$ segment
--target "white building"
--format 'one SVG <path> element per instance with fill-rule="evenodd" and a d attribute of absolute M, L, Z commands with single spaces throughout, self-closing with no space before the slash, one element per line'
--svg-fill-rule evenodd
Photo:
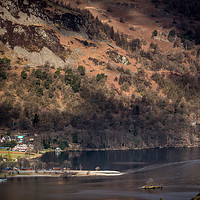
<path fill-rule="evenodd" d="M 14 141 L 17 139 L 13 136 L 3 136 L 0 140 L 1 143 L 5 142 L 9 142 Z"/>
<path fill-rule="evenodd" d="M 34 150 L 34 145 L 30 144 L 29 145 L 25 144 L 19 144 L 15 146 L 15 148 L 14 146 L 12 150 L 14 151 L 25 152 L 30 151 L 30 152 Z"/>

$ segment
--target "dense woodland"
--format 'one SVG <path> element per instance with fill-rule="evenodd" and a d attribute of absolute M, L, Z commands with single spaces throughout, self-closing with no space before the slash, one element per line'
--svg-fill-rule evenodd
<path fill-rule="evenodd" d="M 178 0 L 152 0 L 151 2 L 155 4 L 156 7 L 160 7 L 164 9 L 165 12 L 174 15 L 176 11 L 177 12 L 179 13 L 179 20 L 178 18 L 174 19 L 173 23 L 172 25 L 179 30 L 180 35 L 182 40 L 182 42 L 192 42 L 196 44 L 200 44 L 200 15 L 199 11 L 200 7 L 200 2 L 197 0 L 191 0 L 193 1 L 186 0 L 182 1 Z"/>
<path fill-rule="evenodd" d="M 61 5 L 77 14 L 75 15 L 66 13 L 59 16 L 48 11 L 43 12 L 43 19 L 47 17 L 62 27 L 68 28 L 74 31 L 79 31 L 80 26 L 84 29 L 90 39 L 106 40 L 112 40 L 120 47 L 127 51 L 128 56 L 135 58 L 143 67 L 136 73 L 122 67 L 117 69 L 121 76 L 115 79 L 121 88 L 109 87 L 106 83 L 107 76 L 103 73 L 92 77 L 88 77 L 84 66 L 69 66 L 65 69 L 56 69 L 48 64 L 34 68 L 26 67 L 20 69 L 10 65 L 10 60 L 6 58 L 0 59 L 0 93 L 1 97 L 0 108 L 0 126 L 11 131 L 21 130 L 35 132 L 41 135 L 37 144 L 47 148 L 54 145 L 61 145 L 63 149 L 72 143 L 83 148 L 113 149 L 126 148 L 163 147 L 199 145 L 200 132 L 198 123 L 200 118 L 200 92 L 199 84 L 200 80 L 199 51 L 196 45 L 199 39 L 196 31 L 189 39 L 187 30 L 181 32 L 175 31 L 174 26 L 168 36 L 169 42 L 173 43 L 175 49 L 179 44 L 184 47 L 185 51 L 178 53 L 170 52 L 164 55 L 157 44 L 151 43 L 146 51 L 141 48 L 146 43 L 137 38 L 128 40 L 125 34 L 114 32 L 113 28 L 94 17 L 89 11 L 72 8 L 68 5 Z M 189 1 L 182 1 L 182 6 L 189 9 L 188 13 L 174 1 L 164 2 L 169 12 L 177 9 L 185 16 L 197 20 L 198 13 L 188 14 L 193 7 L 187 7 Z M 123 94 L 133 88 L 135 92 L 128 96 Z M 152 1 L 156 6 L 160 6 L 160 2 Z M 78 26 L 74 25 L 73 20 L 79 21 Z M 152 84 L 157 84 L 157 89 L 152 89 Z M 156 30 L 152 34 L 152 38 L 158 34 Z M 91 24 L 91 29 L 87 29 L 87 23 Z M 83 45 L 90 47 L 87 41 Z M 45 4 L 38 4 L 45 7 Z M 111 66 L 106 66 L 111 70 Z"/>
<path fill-rule="evenodd" d="M 1 72 L 1 91 L 4 90 L 4 95 L 0 96 L 3 100 L 0 105 L 1 121 L 1 127 L 6 127 L 12 130 L 23 130 L 44 133 L 42 140 L 43 145 L 47 148 L 51 145 L 56 143 L 68 146 L 68 143 L 74 143 L 79 145 L 83 148 L 123 148 L 167 146 L 186 145 L 194 144 L 199 136 L 199 132 L 198 127 L 192 126 L 189 117 L 195 120 L 199 112 L 199 99 L 195 81 L 190 81 L 188 88 L 192 87 L 194 91 L 188 90 L 183 90 L 185 76 L 177 77 L 172 75 L 168 78 L 161 78 L 160 74 L 156 73 L 152 75 L 152 79 L 158 83 L 163 90 L 167 97 L 162 97 L 157 93 L 160 91 L 154 91 L 149 88 L 151 84 L 146 79 L 143 71 L 133 75 L 128 71 L 121 72 L 119 84 L 127 83 L 130 88 L 133 84 L 142 95 L 142 97 L 137 97 L 133 94 L 131 99 L 125 96 L 114 88 L 108 88 L 105 83 L 107 77 L 103 74 L 99 74 L 95 77 L 87 77 L 84 66 L 80 66 L 76 69 L 55 70 L 46 65 L 34 69 L 26 67 L 18 75 L 12 67 Z M 172 103 L 168 100 L 172 98 Z M 193 97 L 190 92 L 194 93 Z"/>

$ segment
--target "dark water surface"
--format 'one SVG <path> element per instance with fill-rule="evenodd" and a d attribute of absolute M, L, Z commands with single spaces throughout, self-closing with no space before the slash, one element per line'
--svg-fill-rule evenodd
<path fill-rule="evenodd" d="M 5 200 L 89 200 L 160 200 L 161 197 L 164 200 L 189 200 L 199 192 L 200 188 L 200 148 L 182 148 L 178 149 L 164 149 L 144 150 L 132 151 L 134 150 L 122 151 L 74 152 L 65 152 L 57 155 L 54 153 L 45 154 L 42 158 L 49 166 L 62 164 L 63 160 L 71 160 L 73 169 L 79 169 L 80 163 L 83 168 L 92 170 L 98 165 L 100 169 L 124 171 L 125 175 L 114 177 L 88 177 L 66 178 L 16 178 L 5 183 L 0 184 L 0 199 Z M 163 184 L 163 190 L 147 191 L 141 189 L 141 188 L 149 178 L 153 178 L 158 183 Z"/>

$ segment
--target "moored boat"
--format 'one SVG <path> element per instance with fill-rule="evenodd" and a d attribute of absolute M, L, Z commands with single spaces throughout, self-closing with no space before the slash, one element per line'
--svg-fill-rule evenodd
<path fill-rule="evenodd" d="M 57 147 L 55 150 L 56 154 L 57 153 L 61 152 L 61 148 Z"/>

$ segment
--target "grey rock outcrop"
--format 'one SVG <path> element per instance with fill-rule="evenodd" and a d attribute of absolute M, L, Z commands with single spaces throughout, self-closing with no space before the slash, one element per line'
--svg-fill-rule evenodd
<path fill-rule="evenodd" d="M 119 54 L 115 51 L 108 51 L 107 54 L 108 54 L 110 59 L 117 63 L 122 63 L 124 65 L 130 65 L 131 64 L 126 56 L 123 56 Z"/>
<path fill-rule="evenodd" d="M 46 64 L 47 62 L 51 65 L 57 68 L 59 67 L 63 67 L 67 64 L 62 59 L 55 55 L 52 51 L 45 47 L 43 47 L 41 51 L 37 53 L 38 52 L 29 52 L 23 48 L 19 46 L 15 46 L 14 49 L 14 50 L 20 59 L 21 58 L 26 59 L 30 65 L 31 66 L 37 66 Z"/>

